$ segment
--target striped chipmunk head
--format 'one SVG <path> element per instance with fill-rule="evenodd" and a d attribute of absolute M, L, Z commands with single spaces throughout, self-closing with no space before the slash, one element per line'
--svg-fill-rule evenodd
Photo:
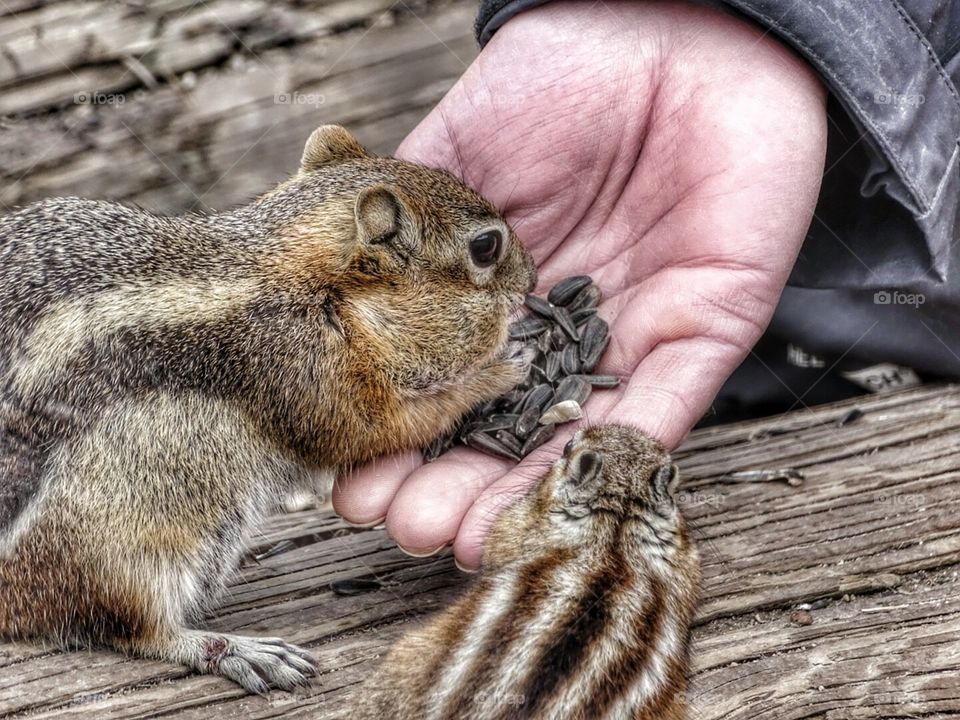
<path fill-rule="evenodd" d="M 678 472 L 665 448 L 657 441 L 632 428 L 618 425 L 602 425 L 579 430 L 565 447 L 564 452 L 528 497 L 504 513 L 487 546 L 487 557 L 496 562 L 509 546 L 523 543 L 539 546 L 542 551 L 600 547 L 612 542 L 619 544 L 627 555 L 643 561 L 658 559 L 678 568 L 697 566 L 696 550 L 686 533 L 686 527 L 675 500 Z M 527 547 L 527 553 L 535 552 L 537 548 Z M 627 541 L 636 547 L 623 546 Z"/>
<path fill-rule="evenodd" d="M 378 363 L 397 385 L 412 393 L 431 392 L 455 384 L 459 376 L 497 357 L 505 344 L 508 319 L 535 284 L 536 272 L 530 256 L 497 209 L 450 174 L 396 159 L 371 156 L 344 128 L 330 125 L 317 128 L 306 143 L 299 173 L 266 198 L 279 207 L 287 195 L 299 206 L 286 230 L 301 248 L 305 273 L 320 264 L 326 282 L 334 282 L 342 298 L 342 313 Z M 321 199 L 313 208 L 303 208 L 304 197 Z"/>

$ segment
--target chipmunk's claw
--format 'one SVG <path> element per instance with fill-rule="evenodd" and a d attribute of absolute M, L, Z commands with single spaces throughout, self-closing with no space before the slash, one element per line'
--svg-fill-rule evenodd
<path fill-rule="evenodd" d="M 311 678 L 317 676 L 317 662 L 307 651 L 276 638 L 265 639 L 226 635 L 209 638 L 208 644 L 215 652 L 208 651 L 202 671 L 225 677 L 239 684 L 251 693 L 264 694 L 273 688 L 289 691 L 309 685 Z"/>

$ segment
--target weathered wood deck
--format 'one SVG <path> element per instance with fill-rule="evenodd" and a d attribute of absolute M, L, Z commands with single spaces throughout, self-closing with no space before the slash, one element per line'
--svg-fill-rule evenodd
<path fill-rule="evenodd" d="M 695 433 L 677 454 L 686 476 L 683 499 L 704 555 L 705 589 L 693 647 L 692 717 L 698 720 L 912 718 L 960 717 L 960 456 L 960 388 L 937 386 Z M 476 53 L 470 29 L 474 0 L 240 0 L 128 0 L 0 0 L 0 117 L 0 206 L 0 210 L 47 196 L 68 194 L 119 199 L 162 212 L 226 208 L 266 189 L 295 170 L 305 137 L 321 122 L 343 122 L 375 151 L 389 152 L 460 74 Z M 381 531 L 353 531 L 329 515 L 307 512 L 273 519 L 255 546 L 261 550 L 293 538 L 295 548 L 246 567 L 209 626 L 239 633 L 280 635 L 314 649 L 325 671 L 308 693 L 247 697 L 227 681 L 188 674 L 177 666 L 127 659 L 108 652 L 63 653 L 23 644 L 0 645 L 0 716 L 90 718 L 349 717 L 350 694 L 400 632 L 456 597 L 466 581 L 448 555 L 420 561 L 402 555 Z M 718 479 L 733 470 L 800 467 L 807 479 L 796 489 L 784 483 L 728 485 Z M 353 577 L 380 578 L 385 588 L 352 598 L 333 595 L 329 582 Z M 800 603 L 814 603 L 811 625 L 795 625 L 789 616 Z M 854 405 L 866 416 L 842 428 L 836 423 Z M 103 103 L 76 102 L 77 94 L 106 94 Z"/>
<path fill-rule="evenodd" d="M 128 0 L 122 3 L 111 0 L 0 0 L 0 211 L 49 196 L 66 195 L 122 200 L 154 211 L 172 213 L 225 208 L 247 201 L 296 171 L 306 138 L 320 123 L 343 123 L 373 152 L 390 153 L 460 75 L 478 52 L 471 29 L 476 7 L 474 0 Z"/>
<path fill-rule="evenodd" d="M 695 432 L 676 454 L 684 476 L 681 499 L 703 553 L 705 585 L 693 643 L 692 719 L 705 720 L 908 718 L 960 718 L 960 519 L 957 497 L 960 486 L 960 387 L 926 388 Z M 309 691 L 250 698 L 226 680 L 190 674 L 177 666 L 125 658 L 109 652 L 63 653 L 23 644 L 0 645 L 0 715 L 5 717 L 112 718 L 174 717 L 179 718 L 349 718 L 350 694 L 400 633 L 455 598 L 469 580 L 456 570 L 449 555 L 424 560 L 407 557 L 396 549 L 382 530 L 353 530 L 327 513 L 305 512 L 274 518 L 254 546 L 258 553 L 288 538 L 293 548 L 245 568 L 209 627 L 231 632 L 278 635 L 315 650 L 324 672 Z M 731 472 L 784 467 L 798 468 L 806 478 L 798 488 L 782 483 L 727 484 L 720 479 Z M 332 593 L 329 583 L 346 578 L 379 578 L 384 588 L 349 598 Z M 813 604 L 811 625 L 796 625 L 791 613 L 802 603 Z M 865 415 L 844 427 L 837 424 L 855 406 Z"/>

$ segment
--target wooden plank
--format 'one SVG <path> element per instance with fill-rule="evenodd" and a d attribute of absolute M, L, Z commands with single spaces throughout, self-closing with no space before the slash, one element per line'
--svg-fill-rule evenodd
<path fill-rule="evenodd" d="M 249 6 L 270 6 L 266 19 L 251 23 L 248 3 L 191 3 L 190 22 L 234 43 L 226 58 L 198 58 L 190 70 L 170 68 L 163 83 L 150 91 L 121 63 L 82 65 L 25 82 L 14 91 L 0 91 L 0 114 L 13 111 L 18 103 L 36 107 L 48 95 L 64 105 L 61 113 L 8 119 L 0 131 L 0 211 L 53 195 L 79 194 L 87 197 L 124 200 L 161 213 L 225 209 L 264 191 L 295 171 L 305 140 L 315 127 L 327 121 L 345 124 L 375 152 L 388 153 L 433 106 L 477 53 L 471 30 L 475 4 L 465 1 L 432 3 L 426 7 L 389 0 L 348 1 L 307 5 L 258 1 Z M 322 27 L 293 40 L 283 33 L 252 48 L 245 34 L 261 30 L 280 12 L 293 12 L 282 27 L 312 27 L 299 16 L 316 12 Z M 205 7 L 220 8 L 229 4 L 232 20 L 192 18 Z M 103 23 L 133 23 L 120 4 L 106 3 L 113 8 Z M 75 104 L 74 94 L 83 93 L 97 102 Z M 77 22 L 94 23 L 94 17 L 85 13 Z M 188 45 L 202 42 L 191 37 Z"/>
<path fill-rule="evenodd" d="M 0 64 L 0 114 L 31 113 L 73 101 L 75 92 L 107 92 L 160 83 L 173 75 L 218 63 L 236 52 L 255 57 L 266 48 L 309 40 L 334 33 L 338 27 L 363 23 L 396 4 L 396 0 L 338 0 L 331 2 L 296 3 L 259 0 L 212 0 L 208 2 L 169 0 L 140 4 L 99 1 L 49 3 L 32 11 L 13 13 L 0 18 L 0 44 L 4 47 Z M 37 83 L 38 78 L 57 78 L 57 82 Z M 82 69 L 93 70 L 88 74 L 80 74 Z"/>
<path fill-rule="evenodd" d="M 960 424 L 960 387 L 920 389 L 815 408 L 780 417 L 695 432 L 676 455 L 684 473 L 681 498 L 704 557 L 705 588 L 693 642 L 692 716 L 701 719 L 792 718 L 957 717 L 960 704 L 960 517 L 955 510 L 960 467 L 955 440 Z M 359 531 L 328 515 L 309 511 L 275 518 L 251 546 L 259 553 L 286 539 L 294 548 L 256 563 L 249 559 L 209 627 L 227 632 L 277 634 L 314 649 L 324 672 L 310 690 L 251 699 L 225 681 L 189 674 L 179 667 L 124 658 L 109 652 L 59 653 L 20 643 L 0 645 L 0 715 L 12 717 L 138 718 L 161 715 L 185 719 L 217 716 L 349 718 L 350 695 L 404 629 L 454 600 L 468 581 L 453 566 L 449 554 L 421 561 L 401 554 L 381 530 Z M 800 488 L 778 483 L 728 485 L 720 479 L 731 472 L 787 466 L 800 468 L 806 477 Z M 350 577 L 376 577 L 385 582 L 383 589 L 354 597 L 336 596 L 329 582 Z M 800 603 L 817 603 L 811 626 L 794 626 L 789 615 Z M 842 428 L 837 423 L 855 405 L 866 414 Z"/>

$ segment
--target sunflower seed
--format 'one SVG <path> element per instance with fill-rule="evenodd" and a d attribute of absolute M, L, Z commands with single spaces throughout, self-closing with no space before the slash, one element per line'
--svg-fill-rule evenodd
<path fill-rule="evenodd" d="M 568 335 L 564 332 L 562 328 L 557 325 L 556 324 L 550 332 L 551 344 L 551 349 L 555 350 L 559 350 L 566 346 L 569 340 Z"/>
<path fill-rule="evenodd" d="M 526 297 L 525 305 L 539 315 L 550 320 L 554 317 L 554 306 L 549 302 L 535 295 L 528 294 Z"/>
<path fill-rule="evenodd" d="M 865 412 L 858 408 L 853 408 L 841 417 L 837 422 L 837 426 L 843 426 L 855 422 L 864 416 Z"/>
<path fill-rule="evenodd" d="M 523 340 L 535 337 L 550 328 L 550 324 L 545 319 L 534 316 L 529 316 L 511 324 L 508 329 L 508 337 L 512 340 Z"/>
<path fill-rule="evenodd" d="M 539 335 L 536 339 L 536 346 L 541 352 L 547 353 L 553 349 L 553 337 L 552 332 L 546 332 Z"/>
<path fill-rule="evenodd" d="M 484 420 L 478 420 L 476 423 L 476 429 L 482 432 L 490 432 L 514 427 L 520 416 L 516 414 L 504 413 L 499 414 L 495 414 Z"/>
<path fill-rule="evenodd" d="M 563 350 L 561 356 L 561 369 L 565 375 L 575 375 L 580 371 L 579 348 L 576 344 L 569 344 Z"/>
<path fill-rule="evenodd" d="M 513 434 L 506 430 L 499 430 L 494 435 L 495 438 L 512 452 L 518 455 L 521 455 L 522 443 Z"/>
<path fill-rule="evenodd" d="M 547 378 L 552 383 L 557 379 L 561 371 L 561 357 L 562 353 L 557 351 L 552 351 L 547 356 L 544 370 Z"/>
<path fill-rule="evenodd" d="M 565 306 L 584 288 L 591 284 L 593 279 L 588 276 L 584 275 L 582 276 L 575 276 L 566 278 L 560 281 L 552 287 L 547 296 L 547 300 L 554 305 Z"/>
<path fill-rule="evenodd" d="M 505 406 L 512 407 L 522 400 L 526 394 L 524 390 L 520 388 L 516 388 L 502 397 Z"/>
<path fill-rule="evenodd" d="M 584 360 L 594 352 L 595 347 L 601 343 L 607 337 L 609 325 L 599 317 L 593 317 L 584 325 L 579 346 L 580 355 L 580 359 Z"/>
<path fill-rule="evenodd" d="M 567 400 L 553 405 L 544 412 L 539 418 L 539 422 L 544 425 L 557 424 L 561 424 L 579 419 L 583 416 L 581 405 L 574 400 Z"/>
<path fill-rule="evenodd" d="M 583 375 L 584 379 L 591 384 L 592 387 L 597 388 L 612 388 L 616 387 L 620 384 L 621 380 L 618 376 L 612 375 Z"/>
<path fill-rule="evenodd" d="M 473 432 L 468 434 L 465 441 L 467 445 L 475 449 L 519 462 L 521 458 L 519 454 L 514 452 L 505 446 L 498 440 L 491 436 L 481 432 Z"/>
<path fill-rule="evenodd" d="M 477 419 L 473 419 L 461 425 L 457 438 L 461 443 L 465 443 L 468 435 L 471 433 L 479 430 Z"/>
<path fill-rule="evenodd" d="M 607 335 L 600 344 L 596 346 L 588 356 L 584 358 L 581 366 L 582 372 L 588 374 L 593 373 L 600 358 L 605 351 L 611 339 Z"/>
<path fill-rule="evenodd" d="M 595 307 L 599 304 L 601 293 L 597 286 L 591 284 L 581 290 L 566 306 L 571 313 L 584 308 L 590 308 Z"/>
<path fill-rule="evenodd" d="M 591 386 L 581 375 L 569 375 L 561 381 L 556 390 L 554 397 L 555 404 L 568 400 L 574 400 L 582 407 L 585 403 L 591 392 Z"/>
<path fill-rule="evenodd" d="M 597 307 L 588 307 L 586 308 L 582 308 L 571 313 L 571 317 L 575 325 L 578 327 L 592 317 L 596 315 L 597 311 Z"/>
<path fill-rule="evenodd" d="M 538 411 L 542 411 L 550 402 L 554 395 L 553 388 L 548 384 L 544 383 L 536 386 L 528 392 L 523 402 L 522 411 L 526 411 L 532 407 L 538 408 Z"/>
<path fill-rule="evenodd" d="M 424 460 L 426 462 L 432 462 L 450 447 L 450 438 L 446 436 L 441 436 L 428 445 L 423 454 Z"/>
<path fill-rule="evenodd" d="M 531 407 L 522 414 L 518 416 L 514 428 L 517 436 L 521 438 L 526 438 L 529 434 L 537 425 L 540 418 L 540 409 L 537 407 Z"/>
<path fill-rule="evenodd" d="M 254 559 L 258 562 L 294 549 L 297 546 L 291 540 L 287 539 L 288 540 L 282 540 L 265 551 L 254 556 Z"/>
<path fill-rule="evenodd" d="M 531 368 L 531 378 L 534 374 L 543 382 L 551 382 L 550 378 L 547 376 L 546 369 L 538 365 L 532 365 Z"/>
<path fill-rule="evenodd" d="M 565 307 L 556 307 L 554 314 L 554 319 L 556 323 L 573 342 L 579 342 L 581 338 L 569 312 Z"/>
<path fill-rule="evenodd" d="M 521 455 L 524 457 L 538 447 L 542 445 L 552 438 L 555 433 L 555 426 L 551 425 L 540 425 L 533 431 L 524 443 L 521 449 Z"/>
<path fill-rule="evenodd" d="M 531 377 L 535 367 L 539 367 L 542 369 L 545 362 L 546 354 L 535 347 L 528 348 L 528 355 L 526 365 L 528 370 L 528 374 L 525 383 Z"/>
<path fill-rule="evenodd" d="M 364 593 L 378 590 L 383 588 L 383 583 L 378 580 L 356 578 L 334 581 L 330 583 L 330 588 L 336 595 L 345 596 L 352 596 Z"/>

